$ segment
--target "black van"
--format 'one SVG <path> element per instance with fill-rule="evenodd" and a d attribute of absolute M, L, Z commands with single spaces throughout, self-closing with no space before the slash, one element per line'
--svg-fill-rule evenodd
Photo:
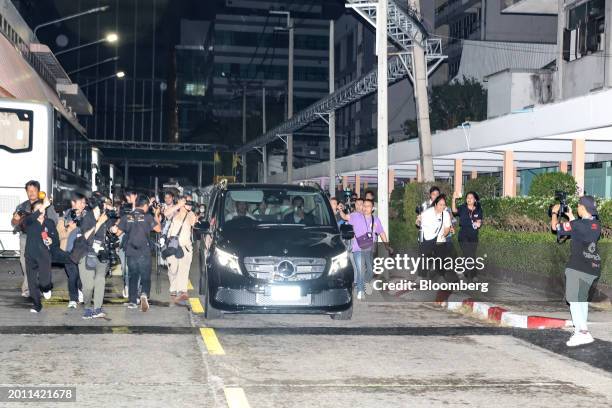
<path fill-rule="evenodd" d="M 243 184 L 220 184 L 211 193 L 206 220 L 201 222 L 199 228 L 203 233 L 200 268 L 199 291 L 205 301 L 205 314 L 207 318 L 219 318 L 224 312 L 237 313 L 311 313 L 328 314 L 335 319 L 351 319 L 352 311 L 354 273 L 346 244 L 354 235 L 351 226 L 338 226 L 325 193 L 315 187 L 296 185 Z"/>

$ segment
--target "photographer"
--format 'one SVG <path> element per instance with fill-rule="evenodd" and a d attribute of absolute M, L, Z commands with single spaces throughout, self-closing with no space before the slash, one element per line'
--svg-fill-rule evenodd
<path fill-rule="evenodd" d="M 39 200 L 40 187 L 40 183 L 34 180 L 30 180 L 25 185 L 25 189 L 28 199 L 17 206 L 11 220 L 11 226 L 14 228 L 13 233 L 19 232 L 20 236 L 20 263 L 24 279 L 23 280 L 21 289 L 23 297 L 28 297 L 29 293 L 26 270 L 25 254 L 26 234 L 23 226 L 23 222 L 27 216 L 31 213 L 31 207 L 35 202 Z M 45 211 L 47 217 L 56 223 L 58 220 L 58 216 L 51 204 Z"/>
<path fill-rule="evenodd" d="M 582 196 L 579 200 L 577 211 L 579 218 L 575 218 L 570 207 L 565 205 L 557 204 L 552 207 L 551 220 L 551 229 L 560 238 L 566 237 L 571 240 L 571 254 L 565 270 L 566 282 L 566 299 L 570 306 L 570 310 L 575 332 L 566 343 L 568 347 L 572 347 L 592 343 L 594 340 L 587 327 L 588 307 L 588 296 L 592 285 L 601 273 L 601 260 L 597 247 L 597 243 L 601 235 L 601 226 L 597 216 L 598 215 L 595 200 L 592 196 Z M 565 215 L 569 221 L 561 223 L 559 219 L 560 215 Z"/>
<path fill-rule="evenodd" d="M 108 214 L 115 211 L 111 200 L 96 192 L 89 203 L 89 209 L 81 224 L 81 230 L 87 246 L 87 254 L 79 261 L 79 270 L 82 283 L 82 287 L 85 310 L 83 319 L 100 318 L 107 316 L 102 309 L 105 287 L 105 280 L 108 268 L 108 257 L 105 253 L 107 249 L 105 244 L 107 232 L 117 219 L 111 219 Z M 94 306 L 92 310 L 91 306 L 92 297 Z"/>
<path fill-rule="evenodd" d="M 57 226 L 60 242 L 60 248 L 68 253 L 72 252 L 78 233 L 84 211 L 86 207 L 86 200 L 85 196 L 74 191 L 71 196 L 71 208 L 66 210 L 63 215 L 63 220 L 59 221 Z M 69 297 L 68 308 L 76 309 L 78 304 L 83 302 L 83 294 L 81 290 L 82 285 L 80 280 L 78 264 L 71 262 L 67 262 L 64 266 L 66 274 L 68 278 L 68 287 Z"/>
<path fill-rule="evenodd" d="M 339 203 L 337 199 L 333 196 L 330 200 L 330 204 L 335 217 L 336 223 L 339 225 L 343 224 L 349 220 L 349 215 L 344 211 L 344 207 L 343 203 Z"/>
<path fill-rule="evenodd" d="M 193 211 L 193 202 L 185 200 L 187 198 L 180 198 L 177 204 L 179 208 L 170 223 L 168 230 L 166 241 L 169 247 L 172 240 L 177 240 L 178 247 L 166 259 L 168 263 L 168 274 L 170 286 L 170 295 L 173 303 L 184 305 L 189 297 L 187 292 L 189 273 L 193 255 L 192 231 L 197 219 Z"/>
<path fill-rule="evenodd" d="M 152 231 L 161 232 L 160 221 L 160 207 L 155 208 L 154 215 L 149 214 L 149 198 L 144 195 L 139 195 L 135 202 L 136 207 L 134 211 L 121 217 L 119 224 L 112 227 L 110 231 L 118 235 L 127 234 L 124 245 L 129 271 L 128 309 L 137 309 L 138 283 L 140 279 L 142 286 L 142 292 L 140 295 L 140 301 L 141 311 L 146 312 L 149 308 L 148 295 L 150 295 L 152 258 L 151 253 L 153 247 L 148 237 Z"/>

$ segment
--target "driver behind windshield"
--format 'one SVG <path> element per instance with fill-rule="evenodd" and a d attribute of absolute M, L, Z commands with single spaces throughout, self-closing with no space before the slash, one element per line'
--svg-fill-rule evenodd
<path fill-rule="evenodd" d="M 297 224 L 314 225 L 315 223 L 314 217 L 310 214 L 306 214 L 304 210 L 304 199 L 300 196 L 295 196 L 292 200 L 293 211 L 287 214 L 283 218 L 283 223 L 292 224 Z"/>
<path fill-rule="evenodd" d="M 243 201 L 236 201 L 235 204 L 235 212 L 231 213 L 226 216 L 226 221 L 230 221 L 230 220 L 242 217 L 246 217 L 251 219 L 255 219 L 252 215 L 248 213 L 248 203 Z"/>

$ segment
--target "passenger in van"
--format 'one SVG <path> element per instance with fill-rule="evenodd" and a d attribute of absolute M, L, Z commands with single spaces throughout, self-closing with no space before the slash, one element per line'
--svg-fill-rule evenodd
<path fill-rule="evenodd" d="M 258 208 L 252 213 L 257 217 L 266 216 L 272 214 L 271 210 L 268 206 L 265 200 L 263 200 L 258 206 Z"/>
<path fill-rule="evenodd" d="M 303 197 L 299 196 L 295 196 L 292 200 L 293 211 L 285 215 L 283 219 L 283 223 L 296 224 L 315 225 L 314 217 L 310 214 L 306 214 L 304 208 L 304 201 Z"/>
<path fill-rule="evenodd" d="M 242 217 L 246 217 L 254 220 L 256 218 L 252 215 L 248 213 L 248 203 L 243 201 L 236 201 L 235 204 L 235 212 L 231 213 L 227 215 L 225 220 L 228 221 L 238 218 Z"/>

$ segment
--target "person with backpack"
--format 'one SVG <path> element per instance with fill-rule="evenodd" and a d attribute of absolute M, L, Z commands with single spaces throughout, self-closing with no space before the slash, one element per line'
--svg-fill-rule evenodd
<path fill-rule="evenodd" d="M 385 232 L 379 218 L 373 215 L 374 202 L 370 199 L 365 199 L 363 203 L 362 212 L 354 212 L 350 214 L 348 223 L 353 226 L 355 237 L 352 242 L 352 254 L 354 259 L 355 277 L 357 296 L 358 301 L 362 299 L 366 284 L 373 278 L 373 253 L 375 245 L 379 236 L 389 252 L 392 252 Z"/>
<path fill-rule="evenodd" d="M 184 305 L 188 298 L 188 283 L 189 273 L 193 256 L 192 230 L 197 220 L 197 218 L 192 210 L 185 197 L 178 200 L 178 210 L 172 219 L 168 228 L 166 241 L 167 245 L 171 245 L 171 241 L 175 241 L 174 248 L 171 255 L 166 258 L 168 265 L 168 274 L 170 286 L 170 296 L 173 303 Z"/>
<path fill-rule="evenodd" d="M 160 206 L 155 209 L 154 215 L 149 214 L 149 198 L 141 194 L 136 198 L 134 211 L 121 217 L 119 224 L 111 227 L 110 231 L 118 235 L 126 234 L 127 236 L 124 240 L 124 246 L 129 273 L 128 292 L 128 309 L 137 309 L 138 283 L 140 279 L 142 289 L 140 296 L 140 302 L 141 312 L 149 311 L 148 297 L 150 296 L 151 282 L 152 256 L 153 245 L 149 236 L 151 232 L 161 232 L 160 219 Z"/>

